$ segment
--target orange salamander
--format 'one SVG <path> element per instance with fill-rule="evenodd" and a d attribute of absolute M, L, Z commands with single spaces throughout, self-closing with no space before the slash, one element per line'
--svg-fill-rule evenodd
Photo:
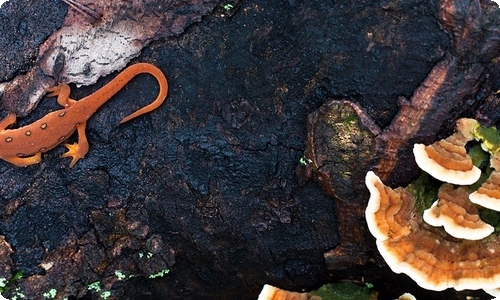
<path fill-rule="evenodd" d="M 98 109 L 137 75 L 143 73 L 151 74 L 157 79 L 160 88 L 158 96 L 153 102 L 122 119 L 121 124 L 158 108 L 164 101 L 168 92 L 168 81 L 160 69 L 153 65 L 145 63 L 138 63 L 128 67 L 107 84 L 92 94 L 77 101 L 69 98 L 71 88 L 66 84 L 62 83 L 46 90 L 51 93 L 47 96 L 57 96 L 57 102 L 65 108 L 48 113 L 40 119 L 28 125 L 13 129 L 6 128 L 16 122 L 16 114 L 8 114 L 0 123 L 0 158 L 17 166 L 27 166 L 41 162 L 41 153 L 46 152 L 62 143 L 76 130 L 78 135 L 78 143 L 64 145 L 69 149 L 61 157 L 73 157 L 69 166 L 73 167 L 78 160 L 85 157 L 88 151 L 89 147 L 85 132 L 86 122 Z"/>

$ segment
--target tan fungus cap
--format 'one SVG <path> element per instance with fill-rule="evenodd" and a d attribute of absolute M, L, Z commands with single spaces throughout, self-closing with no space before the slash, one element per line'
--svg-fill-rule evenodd
<path fill-rule="evenodd" d="M 500 211 L 500 154 L 496 153 L 490 160 L 490 164 L 495 170 L 491 174 L 489 178 L 480 186 L 478 190 L 469 195 L 470 201 L 477 204 L 489 209 L 497 211 Z"/>
<path fill-rule="evenodd" d="M 478 180 L 481 174 L 480 170 L 472 164 L 472 161 L 465 148 L 466 143 L 474 138 L 472 132 L 478 126 L 478 122 L 474 119 L 462 118 L 457 121 L 456 128 L 456 132 L 452 135 L 445 139 L 440 140 L 430 145 L 426 146 L 422 144 L 415 144 L 413 151 L 417 165 L 423 170 L 432 176 L 441 181 L 459 185 L 468 185 L 472 184 Z"/>
<path fill-rule="evenodd" d="M 266 284 L 265 284 L 260 294 L 259 295 L 258 300 L 310 300 L 321 299 L 314 296 L 311 298 L 308 293 L 301 293 L 288 291 Z"/>
<path fill-rule="evenodd" d="M 481 170 L 472 164 L 472 161 L 466 152 L 465 147 L 454 145 L 447 140 L 455 136 L 454 135 L 445 140 L 441 140 L 431 145 L 427 146 L 420 144 L 415 144 L 413 151 L 417 165 L 423 170 L 438 180 L 449 183 L 460 185 L 470 185 L 476 182 L 479 178 L 481 174 Z"/>
<path fill-rule="evenodd" d="M 446 232 L 452 236 L 460 239 L 477 240 L 484 238 L 493 232 L 494 228 L 480 219 L 477 206 L 469 200 L 469 193 L 466 188 L 460 187 L 455 190 L 451 184 L 443 184 L 440 188 L 438 194 L 438 200 L 428 209 L 424 211 L 423 216 L 424 221 L 431 225 L 436 227 L 443 226 Z"/>

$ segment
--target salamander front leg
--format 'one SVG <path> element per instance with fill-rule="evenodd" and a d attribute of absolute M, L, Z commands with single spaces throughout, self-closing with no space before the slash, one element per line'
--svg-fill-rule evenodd
<path fill-rule="evenodd" d="M 88 153 L 89 147 L 85 132 L 86 126 L 86 122 L 77 125 L 78 143 L 70 144 L 64 144 L 69 150 L 60 157 L 71 157 L 73 158 L 69 166 L 71 169 L 75 165 L 78 160 L 84 158 L 87 153 Z"/>
<path fill-rule="evenodd" d="M 49 97 L 57 96 L 57 101 L 62 107 L 66 108 L 70 107 L 72 104 L 76 102 L 76 101 L 70 98 L 69 99 L 71 89 L 70 88 L 67 84 L 63 83 L 59 83 L 58 85 L 50 88 L 47 88 L 44 90 L 50 93 L 46 95 Z"/>
<path fill-rule="evenodd" d="M 9 113 L 5 118 L 0 121 L 0 131 L 3 130 L 4 130 L 9 126 L 15 123 L 16 121 L 16 115 L 12 113 Z"/>
<path fill-rule="evenodd" d="M 11 157 L 0 157 L 4 160 L 10 163 L 20 167 L 23 167 L 39 163 L 41 160 L 41 152 L 39 152 L 35 154 L 35 155 L 27 157 L 19 157 L 15 156 Z"/>

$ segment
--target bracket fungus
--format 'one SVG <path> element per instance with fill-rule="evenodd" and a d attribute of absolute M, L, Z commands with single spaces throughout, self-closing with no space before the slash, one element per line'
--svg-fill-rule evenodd
<path fill-rule="evenodd" d="M 470 289 L 494 289 L 500 287 L 500 242 L 497 238 L 492 236 L 476 241 L 457 239 L 452 237 L 425 224 L 415 209 L 415 199 L 406 189 L 398 188 L 394 190 L 384 185 L 380 179 L 371 171 L 367 173 L 365 182 L 371 194 L 366 212 L 366 216 L 369 230 L 376 239 L 377 248 L 389 267 L 396 273 L 404 273 L 408 275 L 422 287 L 427 289 L 439 291 L 449 288 L 453 288 L 457 290 Z"/>
<path fill-rule="evenodd" d="M 312 296 L 312 297 L 307 293 L 301 293 L 284 290 L 270 285 L 265 283 L 261 292 L 258 297 L 258 300 L 321 300 L 321 298 Z"/>
<path fill-rule="evenodd" d="M 327 283 L 315 290 L 308 292 L 297 292 L 289 291 L 267 284 L 264 285 L 258 297 L 258 300 L 305 300 L 350 299 L 369 300 L 378 299 L 378 292 L 369 284 L 363 281 L 357 282 L 353 280 L 344 280 L 332 283 Z M 415 298 L 411 298 L 411 294 L 406 294 L 397 299 L 402 300 L 415 300 Z"/>
<path fill-rule="evenodd" d="M 430 209 L 424 210 L 423 217 L 424 221 L 430 225 L 438 227 L 443 226 L 446 232 L 456 238 L 472 240 L 478 240 L 484 238 L 493 233 L 494 228 L 480 219 L 477 206 L 469 200 L 469 192 L 465 187 L 460 187 L 456 189 L 450 184 L 443 184 L 440 188 L 438 194 L 438 200 L 434 202 Z"/>
<path fill-rule="evenodd" d="M 489 177 L 478 189 L 478 190 L 469 195 L 470 201 L 477 204 L 489 209 L 497 211 L 500 211 L 500 152 L 496 152 L 492 157 L 490 161 L 490 165 L 494 170 Z"/>
<path fill-rule="evenodd" d="M 367 223 L 370 231 L 377 240 L 377 246 L 379 241 L 396 238 L 407 235 L 411 233 L 411 229 L 407 222 L 402 222 L 404 217 L 413 209 L 413 202 L 408 200 L 412 197 L 409 192 L 402 188 L 394 190 L 383 185 L 379 177 L 371 171 L 366 174 L 365 182 L 367 187 L 370 192 L 370 198 L 365 213 Z"/>
<path fill-rule="evenodd" d="M 421 216 L 416 208 L 416 199 L 420 196 L 410 193 L 410 189 L 400 187 L 395 189 L 385 186 L 377 175 L 371 171 L 366 174 L 365 183 L 370 193 L 370 197 L 365 212 L 366 220 L 370 231 L 375 238 L 377 247 L 381 255 L 392 270 L 396 273 L 405 273 L 418 283 L 423 288 L 439 291 L 448 288 L 477 290 L 481 289 L 500 298 L 500 238 L 493 233 L 495 228 L 479 218 L 479 205 L 500 212 L 500 153 L 500 135 L 495 128 L 484 128 L 473 119 L 460 119 L 454 134 L 429 146 L 415 145 L 414 151 L 417 164 L 425 171 L 437 179 L 455 184 L 445 183 L 441 185 L 437 194 L 438 199 Z M 474 183 L 480 184 L 481 169 L 473 165 L 473 160 L 467 152 L 465 145 L 474 139 L 481 143 L 481 151 L 485 156 L 490 155 L 490 165 L 493 171 L 487 180 L 482 183 L 477 191 L 471 193 Z M 475 158 L 474 163 L 481 165 Z"/>
<path fill-rule="evenodd" d="M 426 146 L 422 144 L 415 144 L 413 150 L 417 165 L 423 170 L 435 178 L 441 181 L 461 185 L 468 185 L 472 184 L 478 180 L 481 174 L 481 170 L 473 165 L 472 161 L 465 148 L 465 144 L 475 138 L 472 134 L 473 130 L 478 124 L 476 120 L 463 118 L 457 122 L 457 132 L 447 138 L 436 142 L 430 145 Z"/>

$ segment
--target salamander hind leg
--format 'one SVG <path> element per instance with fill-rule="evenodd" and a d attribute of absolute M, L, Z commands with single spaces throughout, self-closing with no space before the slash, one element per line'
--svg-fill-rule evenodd
<path fill-rule="evenodd" d="M 0 157 L 4 160 L 10 163 L 20 167 L 23 167 L 39 163 L 41 160 L 41 152 L 39 152 L 35 154 L 36 155 L 25 157 L 12 156 L 10 157 Z"/>
<path fill-rule="evenodd" d="M 48 97 L 53 97 L 57 96 L 57 102 L 62 106 L 66 108 L 70 107 L 72 104 L 76 102 L 76 101 L 70 98 L 69 97 L 71 89 L 68 85 L 64 83 L 61 83 L 56 86 L 50 88 L 46 88 L 45 91 L 49 92 Z"/>
<path fill-rule="evenodd" d="M 87 153 L 88 153 L 89 147 L 88 141 L 85 134 L 86 122 L 77 125 L 78 143 L 70 144 L 64 144 L 69 150 L 60 157 L 72 157 L 72 160 L 69 166 L 71 168 L 79 161 L 77 160 L 84 158 Z"/>

